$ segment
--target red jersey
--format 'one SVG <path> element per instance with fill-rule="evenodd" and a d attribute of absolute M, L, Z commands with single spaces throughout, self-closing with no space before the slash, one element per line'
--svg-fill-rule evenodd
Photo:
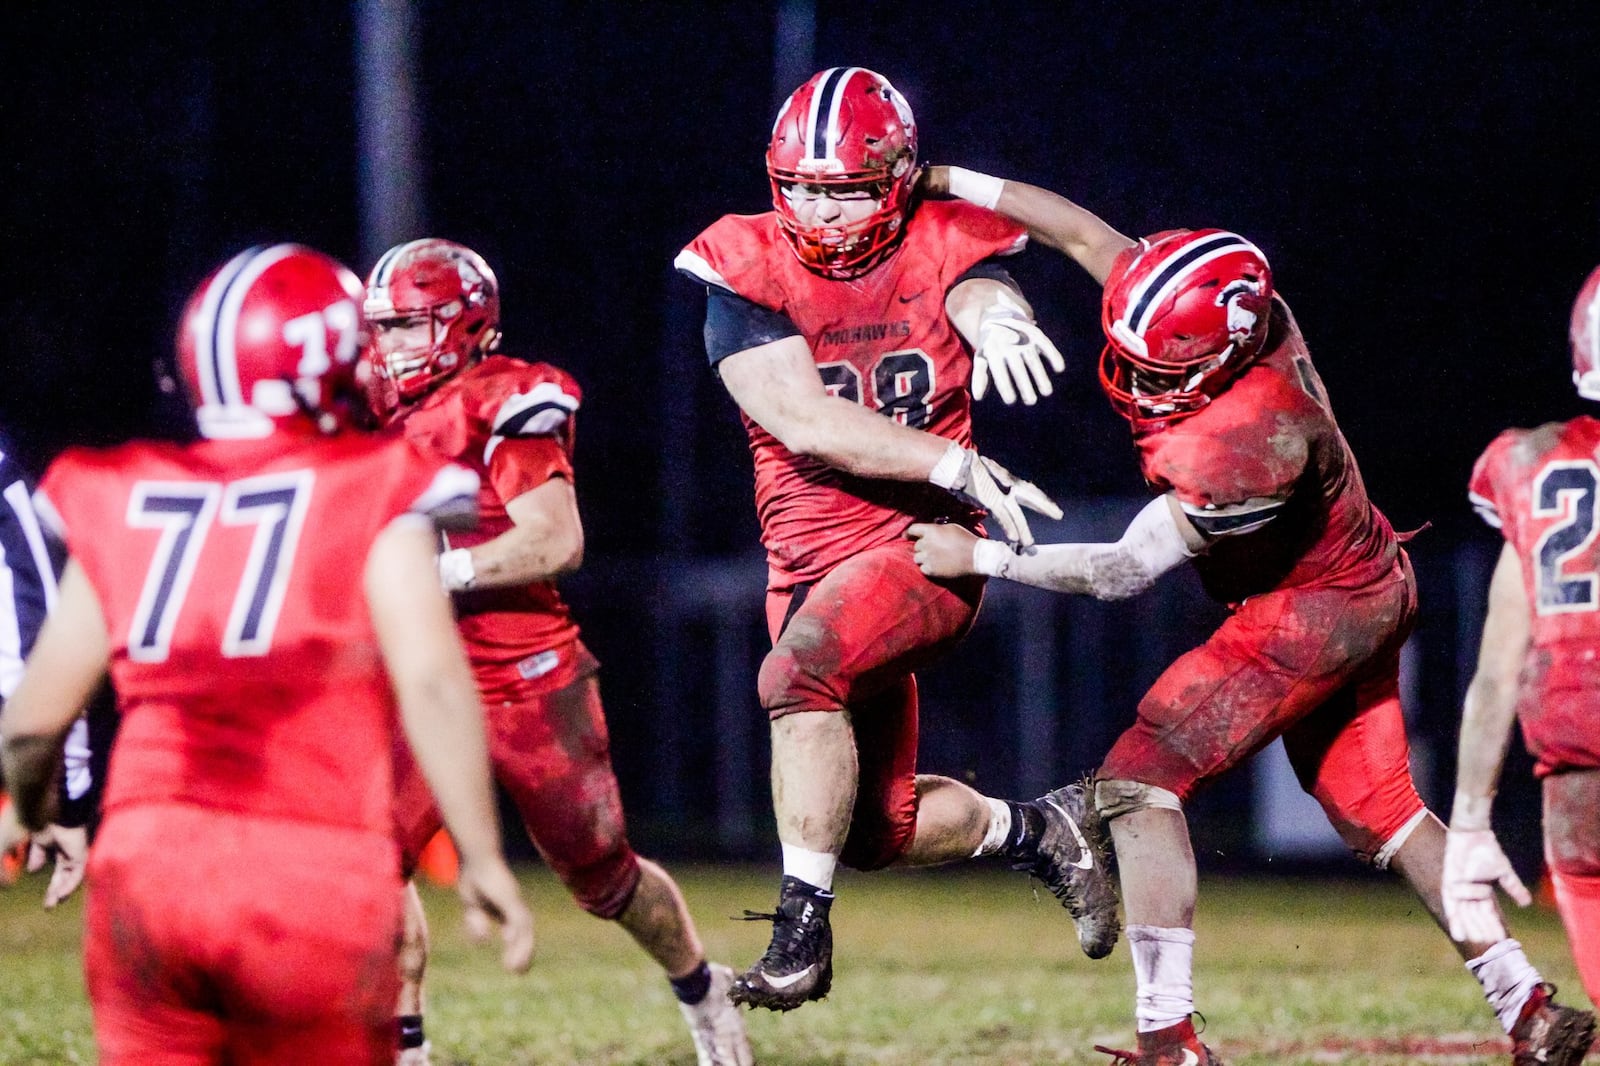
<path fill-rule="evenodd" d="M 971 353 L 943 310 L 946 292 L 980 261 L 1020 250 L 1027 240 L 1024 229 L 997 215 L 961 201 L 929 201 L 919 206 L 895 255 L 859 278 L 835 281 L 810 272 L 800 263 L 777 226 L 776 213 L 724 216 L 695 239 L 676 260 L 679 268 L 697 279 L 787 317 L 806 340 L 828 391 L 913 426 L 969 447 L 971 435 Z M 744 417 L 755 465 L 757 508 L 776 591 L 817 580 L 846 558 L 901 537 L 910 523 L 953 518 L 970 524 L 974 512 L 933 486 L 854 477 L 811 458 L 795 455 L 749 418 Z"/>
<path fill-rule="evenodd" d="M 1519 557 L 1529 601 L 1534 666 L 1528 698 L 1547 704 L 1570 701 L 1600 708 L 1595 686 L 1600 674 L 1600 492 L 1600 420 L 1586 416 L 1564 423 L 1549 423 L 1532 430 L 1512 429 L 1499 435 L 1477 461 L 1470 481 L 1470 498 L 1482 517 L 1500 532 Z"/>
<path fill-rule="evenodd" d="M 1275 299 L 1266 350 L 1237 380 L 1199 412 L 1169 424 L 1134 431 L 1143 474 L 1152 490 L 1173 493 L 1198 529 L 1218 535 L 1206 553 L 1193 560 L 1209 593 L 1224 603 L 1237 603 L 1250 596 L 1278 589 L 1306 587 L 1359 587 L 1389 576 L 1399 552 L 1397 536 L 1384 516 L 1369 502 L 1355 458 L 1339 430 L 1299 330 L 1286 304 Z"/>
<path fill-rule="evenodd" d="M 491 356 L 456 375 L 411 408 L 402 410 L 404 434 L 420 448 L 456 461 L 480 473 L 479 522 L 475 532 L 449 535 L 450 547 L 469 547 L 492 539 L 513 527 L 504 504 L 556 477 L 573 480 L 572 453 L 576 414 L 582 391 L 566 372 L 548 364 L 531 364 L 503 356 Z M 528 660 L 531 656 L 575 639 L 579 632 L 553 581 L 540 581 L 525 586 L 462 592 L 454 596 L 461 632 L 474 668 L 481 673 Z"/>
<path fill-rule="evenodd" d="M 463 504 L 476 491 L 476 477 L 460 467 L 426 459 L 404 442 L 354 434 L 312 439 L 276 433 L 263 440 L 210 440 L 190 445 L 138 442 L 103 451 L 70 449 L 53 464 L 42 483 L 42 513 L 58 530 L 97 593 L 111 642 L 111 676 L 124 719 L 111 758 L 105 807 L 173 802 L 391 834 L 394 705 L 362 586 L 366 560 L 374 539 L 397 518 Z"/>

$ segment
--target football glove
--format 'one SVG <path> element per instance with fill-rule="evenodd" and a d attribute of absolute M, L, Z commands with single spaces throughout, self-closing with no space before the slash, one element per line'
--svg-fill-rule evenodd
<path fill-rule="evenodd" d="M 1063 515 L 1059 506 L 1031 482 L 1015 477 L 1003 467 L 951 441 L 945 454 L 930 474 L 929 480 L 961 499 L 987 511 L 999 525 L 1005 539 L 1017 550 L 1029 548 L 1035 543 L 1023 507 L 1058 520 Z"/>
<path fill-rule="evenodd" d="M 1468 830 L 1450 829 L 1447 833 L 1441 890 L 1443 907 L 1451 938 L 1459 942 L 1495 943 L 1508 936 L 1493 892 L 1497 884 L 1522 907 L 1531 904 L 1531 896 L 1505 856 L 1492 830 Z"/>
<path fill-rule="evenodd" d="M 1046 359 L 1057 374 L 1066 370 L 1063 356 L 1021 305 L 1002 291 L 994 303 L 981 313 L 975 342 L 972 393 L 974 400 L 981 400 L 986 395 L 991 380 L 1003 403 L 1014 404 L 1020 394 L 1024 405 L 1034 405 L 1039 397 L 1053 394 L 1053 386 L 1045 365 Z"/>

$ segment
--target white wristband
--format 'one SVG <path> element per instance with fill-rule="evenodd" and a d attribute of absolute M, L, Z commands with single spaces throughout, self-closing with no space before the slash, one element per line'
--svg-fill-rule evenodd
<path fill-rule="evenodd" d="M 951 195 L 991 210 L 997 205 L 1004 185 L 1003 179 L 952 165 L 948 170 L 948 184 Z"/>
<path fill-rule="evenodd" d="M 928 482 L 948 491 L 955 489 L 965 467 L 968 452 L 952 440 L 944 453 L 928 475 Z"/>
<path fill-rule="evenodd" d="M 437 558 L 437 569 L 442 586 L 450 593 L 470 589 L 474 584 L 476 575 L 470 549 L 464 548 L 457 548 L 440 553 Z"/>
<path fill-rule="evenodd" d="M 1001 542 L 987 539 L 979 539 L 974 543 L 972 563 L 974 570 L 979 573 L 991 577 L 1002 577 L 1008 561 L 1013 555 L 1007 545 Z"/>

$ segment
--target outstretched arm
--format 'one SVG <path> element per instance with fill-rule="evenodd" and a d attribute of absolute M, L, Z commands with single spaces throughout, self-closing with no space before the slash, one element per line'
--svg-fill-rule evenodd
<path fill-rule="evenodd" d="M 1529 894 L 1507 860 L 1491 829 L 1491 811 L 1515 717 L 1519 676 L 1531 641 L 1529 608 L 1520 560 L 1510 543 L 1505 544 L 1491 580 L 1488 607 L 1475 674 L 1466 693 L 1458 751 L 1457 782 L 1446 846 L 1442 888 L 1443 906 L 1453 939 L 1490 942 L 1506 935 L 1493 894 L 1496 883 L 1523 906 L 1530 902 Z"/>
<path fill-rule="evenodd" d="M 1053 591 L 1089 595 L 1102 600 L 1124 600 L 1149 588 L 1157 578 L 1203 550 L 1205 542 L 1173 497 L 1169 494 L 1151 501 L 1137 515 L 1119 540 L 1112 543 L 1039 545 L 1027 554 L 1013 554 L 956 526 L 915 523 L 906 534 L 917 542 L 914 557 L 925 574 L 934 577 L 955 577 L 975 573 L 1004 578 Z"/>
<path fill-rule="evenodd" d="M 1104 284 L 1116 255 L 1134 243 L 1091 212 L 1055 193 L 1026 183 L 1003 179 L 957 167 L 935 166 L 924 169 L 922 187 L 928 195 L 950 195 L 979 204 L 1024 225 L 1035 239 L 1073 258 L 1098 282 Z"/>

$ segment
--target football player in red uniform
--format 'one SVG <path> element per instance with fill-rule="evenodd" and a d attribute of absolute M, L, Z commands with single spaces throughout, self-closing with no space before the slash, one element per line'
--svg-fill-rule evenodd
<path fill-rule="evenodd" d="M 317 1063 L 376 1065 L 390 1060 L 401 893 L 390 801 L 395 708 L 462 849 L 461 893 L 475 929 L 493 915 L 505 921 L 505 965 L 523 970 L 532 956 L 533 923 L 500 852 L 480 707 L 447 604 L 434 583 L 432 516 L 469 507 L 477 480 L 469 471 L 425 457 L 407 443 L 342 430 L 358 354 L 360 282 L 345 267 L 304 246 L 280 245 L 244 251 L 206 280 L 188 303 L 179 334 L 179 367 L 204 439 L 189 445 L 137 442 L 104 451 L 68 450 L 45 475 L 40 508 L 71 552 L 57 601 L 0 724 L 5 771 L 27 823 L 44 824 L 63 736 L 109 667 L 123 715 L 89 873 L 85 965 L 102 1064 Z"/>
<path fill-rule="evenodd" d="M 425 238 L 396 246 L 379 259 L 369 278 L 364 311 L 373 335 L 374 404 L 382 418 L 397 420 L 407 438 L 426 451 L 465 463 L 481 474 L 480 522 L 473 534 L 452 535 L 438 559 L 439 578 L 454 597 L 460 629 L 487 709 L 494 774 L 515 801 L 533 842 L 585 911 L 620 924 L 665 971 L 678 997 L 702 1066 L 746 1066 L 753 1061 L 742 1019 L 726 997 L 733 971 L 708 961 L 676 882 L 658 865 L 635 854 L 628 842 L 597 678 L 597 667 L 553 581 L 580 566 L 585 542 L 573 484 L 572 447 L 581 390 L 563 369 L 499 356 L 499 290 L 492 269 L 476 252 L 453 242 Z M 419 780 L 403 775 L 395 809 L 408 872 L 439 825 L 438 814 Z M 425 930 L 419 904 L 413 900 L 401 1018 L 403 1042 L 420 1047 Z"/>
<path fill-rule="evenodd" d="M 1503 854 L 1491 828 L 1490 813 L 1514 719 L 1519 719 L 1542 786 L 1545 852 L 1555 896 L 1590 1001 L 1600 1002 L 1600 739 L 1594 730 L 1600 715 L 1600 473 L 1600 420 L 1586 415 L 1567 422 L 1501 433 L 1479 459 L 1472 475 L 1470 497 L 1484 519 L 1506 539 L 1492 578 L 1477 670 L 1466 694 L 1459 748 L 1458 775 L 1445 856 L 1443 898 L 1453 937 L 1479 941 L 1505 935 L 1493 894 L 1497 883 L 1524 906 L 1531 898 Z M 1583 398 L 1600 402 L 1600 272 L 1597 268 L 1582 288 L 1572 313 L 1570 339 L 1576 389 Z"/>
<path fill-rule="evenodd" d="M 953 578 L 976 572 L 1061 591 L 1119 600 L 1144 590 L 1160 575 L 1192 558 L 1208 591 L 1233 612 L 1211 638 L 1172 664 L 1140 703 L 1135 724 L 1115 742 L 1096 774 L 1095 804 L 1112 828 L 1137 982 L 1138 1051 L 1110 1052 L 1137 1066 L 1191 1066 L 1219 1060 L 1194 1035 L 1191 968 L 1196 874 L 1182 805 L 1195 791 L 1281 736 L 1299 778 L 1355 853 L 1380 868 L 1397 868 L 1436 919 L 1444 919 L 1439 890 L 1446 833 L 1413 788 L 1399 697 L 1399 655 L 1417 612 L 1415 581 L 1398 536 L 1369 499 L 1297 325 L 1260 250 L 1234 232 L 1177 230 L 1132 242 L 1088 212 L 1044 189 L 953 170 L 929 174 L 929 187 L 981 198 L 1078 262 L 1104 287 L 1101 382 L 1117 411 L 1130 421 L 1145 481 L 1157 493 L 1116 544 L 1046 544 L 1030 555 L 1013 555 L 953 527 L 916 525 L 917 558 L 926 573 Z M 1457 945 L 1514 1042 L 1516 1063 L 1577 1063 L 1586 1051 L 1594 1016 L 1556 1004 L 1516 942 L 1502 935 Z"/>
<path fill-rule="evenodd" d="M 971 402 L 993 383 L 1003 399 L 1033 402 L 1052 388 L 1046 362 L 1060 370 L 1061 358 L 1033 321 L 1030 308 L 996 259 L 1023 247 L 1022 228 L 962 202 L 913 203 L 917 129 L 907 102 L 883 76 L 855 66 L 819 72 L 793 93 L 779 113 L 766 154 L 774 211 L 721 217 L 677 256 L 676 266 L 708 291 L 705 343 L 714 370 L 742 411 L 754 458 L 757 507 L 770 566 L 766 615 L 774 644 L 759 673 L 759 697 L 771 720 L 772 790 L 784 871 L 766 954 L 737 981 L 733 996 L 742 1003 L 785 1011 L 826 995 L 831 984 L 831 886 L 839 861 L 860 869 L 939 863 L 995 852 L 1044 879 L 1078 921 L 1081 944 L 1093 958 L 1109 953 L 1116 936 L 1115 894 L 1093 843 L 1097 827 L 1082 788 L 1071 786 L 1027 805 L 991 799 L 952 779 L 916 774 L 918 707 L 913 671 L 953 646 L 970 628 L 981 598 L 982 580 L 930 581 L 917 570 L 903 535 L 910 523 L 948 521 L 974 530 L 984 508 L 1014 544 L 1033 541 L 1021 507 L 1060 516 L 1042 492 L 979 455 L 971 447 Z"/>

